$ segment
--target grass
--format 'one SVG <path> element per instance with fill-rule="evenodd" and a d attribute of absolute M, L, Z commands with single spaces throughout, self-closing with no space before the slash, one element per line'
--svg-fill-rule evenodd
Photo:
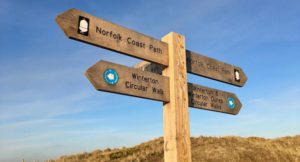
<path fill-rule="evenodd" d="M 191 138 L 192 148 L 192 161 L 195 162 L 257 162 L 300 162 L 300 135 L 292 137 L 286 137 L 274 139 L 268 139 L 253 137 L 246 138 L 229 136 L 227 137 L 205 137 Z M 51 162 L 163 162 L 163 138 L 159 138 L 130 148 L 122 148 L 99 150 L 93 152 L 67 156 L 63 156 L 56 160 L 52 160 Z"/>

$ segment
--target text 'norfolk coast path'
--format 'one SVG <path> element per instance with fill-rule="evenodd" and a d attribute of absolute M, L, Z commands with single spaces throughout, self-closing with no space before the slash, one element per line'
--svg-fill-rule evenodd
<path fill-rule="evenodd" d="M 97 90 L 159 101 L 163 102 L 164 155 L 164 162 L 191 162 L 191 149 L 189 119 L 189 107 L 236 115 L 241 109 L 242 105 L 240 101 L 234 93 L 227 92 L 187 82 L 187 73 L 191 73 L 197 75 L 240 87 L 244 86 L 247 80 L 246 76 L 242 69 L 236 66 L 222 62 L 212 58 L 190 51 L 185 48 L 185 36 L 172 32 L 166 35 L 159 40 L 102 19 L 76 9 L 71 9 L 55 17 L 60 27 L 67 36 L 72 39 L 97 46 L 123 54 L 144 60 L 134 67 L 130 67 L 101 60 L 89 68 L 85 74 L 88 79 Z"/>
<path fill-rule="evenodd" d="M 73 39 L 97 46 L 119 52 L 138 58 L 152 62 L 158 63 L 164 65 L 168 66 L 168 47 L 167 43 L 161 41 L 121 26 L 91 15 L 76 9 L 71 9 L 57 16 L 56 20 L 59 25 L 64 32 L 69 38 Z"/>

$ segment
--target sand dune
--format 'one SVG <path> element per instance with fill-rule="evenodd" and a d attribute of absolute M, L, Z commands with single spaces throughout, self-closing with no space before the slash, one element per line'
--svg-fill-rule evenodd
<path fill-rule="evenodd" d="M 267 139 L 256 137 L 243 138 L 241 137 L 205 137 L 191 138 L 192 146 L 192 158 L 193 162 L 203 162 L 201 161 L 210 162 L 300 162 L 300 135 L 292 137 L 286 137 L 274 139 Z M 67 156 L 63 156 L 56 160 L 51 161 L 54 162 L 118 162 L 163 162 L 163 138 L 157 138 L 159 139 L 152 140 L 130 148 L 123 148 L 99 150 L 93 152 Z"/>

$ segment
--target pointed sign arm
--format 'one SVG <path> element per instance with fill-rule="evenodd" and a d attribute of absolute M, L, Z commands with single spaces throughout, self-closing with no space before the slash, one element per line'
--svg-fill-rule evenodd
<path fill-rule="evenodd" d="M 97 17 L 93 16 L 89 14 L 76 9 L 71 9 L 55 17 L 56 21 L 67 37 L 75 40 L 93 45 L 117 52 L 137 58 L 145 60 L 166 66 L 168 66 L 168 44 L 159 40 L 153 38 L 135 31 L 121 26 Z"/>

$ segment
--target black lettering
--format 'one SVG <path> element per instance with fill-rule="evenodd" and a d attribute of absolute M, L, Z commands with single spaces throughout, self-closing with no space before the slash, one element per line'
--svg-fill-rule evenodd
<path fill-rule="evenodd" d="M 155 53 L 163 54 L 162 53 L 162 49 L 157 47 L 155 47 L 152 45 L 150 45 L 149 48 L 149 50 Z"/>
<path fill-rule="evenodd" d="M 96 26 L 96 33 L 98 33 L 102 35 L 107 37 L 112 38 L 118 41 L 121 41 L 122 37 L 120 34 L 116 33 L 112 32 L 114 31 L 109 31 L 105 30 L 100 27 Z"/>
<path fill-rule="evenodd" d="M 131 45 L 133 45 L 140 48 L 145 48 L 145 45 L 147 45 L 143 42 L 136 41 L 134 40 L 130 37 L 127 38 L 127 43 Z"/>
<path fill-rule="evenodd" d="M 101 33 L 101 27 L 100 29 L 97 25 L 96 27 L 96 33 Z"/>
<path fill-rule="evenodd" d="M 130 88 L 130 85 L 128 81 L 125 82 L 125 87 L 128 88 Z"/>

